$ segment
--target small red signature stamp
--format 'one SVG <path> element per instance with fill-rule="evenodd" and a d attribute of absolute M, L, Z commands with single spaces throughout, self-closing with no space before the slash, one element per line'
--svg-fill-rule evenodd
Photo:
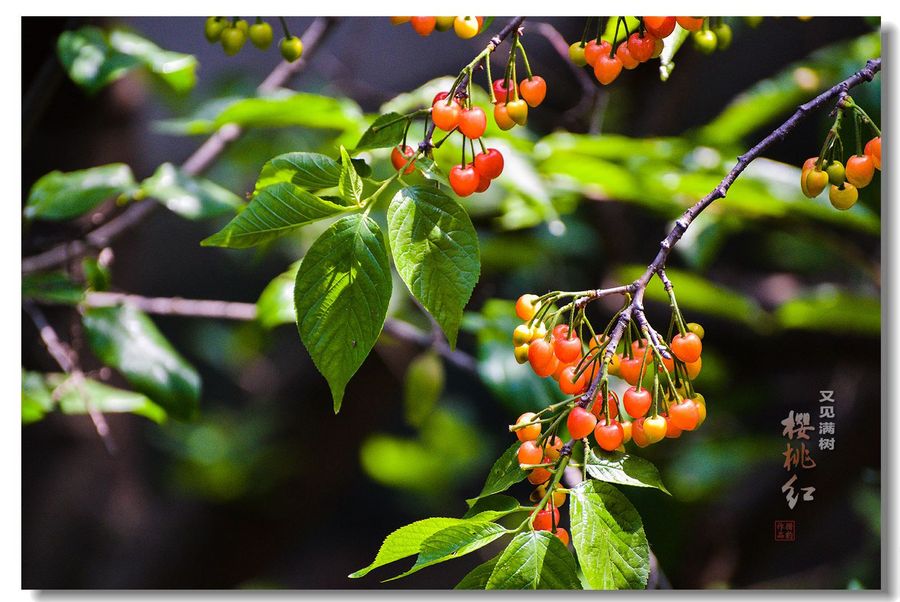
<path fill-rule="evenodd" d="M 791 542 L 796 540 L 796 524 L 794 520 L 774 520 L 774 537 L 775 541 L 789 541 Z"/>

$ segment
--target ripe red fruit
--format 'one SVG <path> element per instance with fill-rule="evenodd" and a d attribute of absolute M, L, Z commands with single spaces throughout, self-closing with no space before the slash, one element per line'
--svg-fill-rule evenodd
<path fill-rule="evenodd" d="M 511 80 L 507 81 L 502 78 L 494 80 L 492 85 L 496 101 L 500 103 L 505 103 L 511 96 L 511 88 L 515 83 Z"/>
<path fill-rule="evenodd" d="M 479 182 L 479 176 L 473 167 L 470 164 L 465 166 L 461 165 L 457 165 L 452 168 L 449 174 L 449 181 L 454 192 L 461 197 L 466 197 L 472 194 L 477 189 Z"/>
<path fill-rule="evenodd" d="M 439 101 L 442 100 L 446 100 L 449 95 L 449 92 L 445 91 L 441 91 L 436 94 L 433 99 L 432 104 L 433 105 Z"/>
<path fill-rule="evenodd" d="M 568 546 L 570 540 L 568 532 L 563 528 L 558 528 L 553 534 L 562 542 L 564 546 Z"/>
<path fill-rule="evenodd" d="M 560 337 L 554 337 L 553 341 L 554 351 L 557 358 L 561 361 L 569 363 L 578 360 L 582 353 L 582 345 L 580 339 L 574 335 L 567 339 L 564 335 Z"/>
<path fill-rule="evenodd" d="M 616 421 L 609 423 L 604 419 L 598 422 L 594 431 L 595 439 L 602 449 L 609 451 L 615 451 L 624 441 L 624 430 L 621 424 Z"/>
<path fill-rule="evenodd" d="M 399 170 L 403 169 L 409 159 L 415 155 L 415 150 L 409 146 L 399 147 L 400 146 L 393 148 L 391 155 L 391 161 L 395 170 Z M 414 170 L 414 161 L 402 172 L 405 174 L 411 174 Z"/>
<path fill-rule="evenodd" d="M 540 436 L 541 430 L 541 423 L 536 423 L 516 430 L 514 431 L 519 441 L 523 442 L 536 440 Z M 524 424 L 532 422 L 536 419 L 537 415 L 532 412 L 527 412 L 520 415 L 516 422 L 517 425 Z"/>
<path fill-rule="evenodd" d="M 536 304 L 539 298 L 537 295 L 531 294 L 523 294 L 518 299 L 516 303 L 516 313 L 518 317 L 524 321 L 528 321 L 533 318 L 537 310 L 537 306 Z M 477 157 L 476 158 L 476 171 L 478 170 Z"/>
<path fill-rule="evenodd" d="M 697 427 L 699 422 L 699 410 L 697 405 L 692 399 L 686 399 L 681 402 L 673 405 L 669 409 L 669 421 L 673 423 L 679 429 L 691 431 Z"/>
<path fill-rule="evenodd" d="M 605 41 L 599 41 L 595 39 L 588 42 L 584 49 L 584 55 L 586 63 L 591 66 L 595 66 L 597 59 L 604 54 L 609 54 L 611 48 L 609 43 Z"/>
<path fill-rule="evenodd" d="M 547 457 L 554 461 L 559 457 L 564 442 L 557 436 L 552 437 L 547 439 L 544 445 L 544 451 Z M 555 495 L 553 499 L 556 499 Z"/>
<path fill-rule="evenodd" d="M 627 42 L 629 51 L 632 57 L 643 63 L 647 61 L 651 58 L 654 48 L 654 39 L 656 38 L 647 32 L 643 37 L 637 32 L 631 34 Z"/>
<path fill-rule="evenodd" d="M 413 29 L 421 36 L 428 36 L 434 31 L 436 24 L 436 17 L 432 16 L 430 17 L 411 17 L 410 21 Z"/>
<path fill-rule="evenodd" d="M 644 418 L 640 418 L 632 422 L 632 430 L 631 428 L 632 439 L 636 445 L 643 448 L 650 444 L 650 443 L 643 429 Z"/>
<path fill-rule="evenodd" d="M 444 98 L 432 104 L 432 119 L 436 127 L 444 131 L 451 131 L 459 125 L 461 116 L 461 108 L 457 101 L 453 100 L 448 104 Z"/>
<path fill-rule="evenodd" d="M 529 474 L 527 478 L 530 483 L 534 485 L 539 485 L 549 480 L 552 475 L 546 468 L 534 468 Z M 549 458 L 544 457 L 540 463 L 548 463 L 550 462 Z"/>
<path fill-rule="evenodd" d="M 644 388 L 638 389 L 633 386 L 627 389 L 624 394 L 622 399 L 625 410 L 632 418 L 639 418 L 645 416 L 652 403 L 652 395 L 649 390 Z"/>
<path fill-rule="evenodd" d="M 676 438 L 680 437 L 682 433 L 682 429 L 675 425 L 670 416 L 665 416 L 666 422 L 666 429 L 665 438 Z"/>
<path fill-rule="evenodd" d="M 519 463 L 524 465 L 535 464 L 540 464 L 544 455 L 542 449 L 533 440 L 529 440 L 522 443 L 517 452 L 517 456 Z"/>
<path fill-rule="evenodd" d="M 567 419 L 567 427 L 573 439 L 581 439 L 588 436 L 595 428 L 597 421 L 596 417 L 592 414 L 579 406 L 575 406 L 571 411 Z"/>
<path fill-rule="evenodd" d="M 610 390 L 608 396 L 609 413 L 613 419 L 618 418 L 618 397 L 615 391 Z M 604 418 L 604 405 L 602 395 L 598 394 L 590 411 L 599 419 Z"/>
<path fill-rule="evenodd" d="M 853 155 L 846 161 L 845 172 L 846 180 L 858 188 L 862 188 L 868 185 L 873 178 L 875 169 L 874 161 L 870 155 L 865 154 L 861 155 Z"/>
<path fill-rule="evenodd" d="M 637 385 L 642 367 L 643 358 L 636 357 L 631 359 L 623 358 L 619 367 L 619 376 L 631 385 Z"/>
<path fill-rule="evenodd" d="M 646 16 L 642 18 L 644 26 L 653 36 L 660 39 L 665 38 L 673 32 L 676 24 L 676 17 L 669 16 L 667 17 L 648 17 Z"/>
<path fill-rule="evenodd" d="M 616 56 L 622 64 L 624 68 L 630 70 L 635 68 L 641 63 L 638 59 L 632 56 L 628 46 L 626 43 L 621 43 L 616 50 Z"/>
<path fill-rule="evenodd" d="M 568 338 L 569 329 L 568 324 L 562 323 L 555 326 L 552 331 L 552 335 L 554 339 L 563 338 Z"/>
<path fill-rule="evenodd" d="M 482 176 L 489 179 L 495 179 L 502 173 L 504 165 L 504 160 L 502 154 L 496 149 L 490 148 L 485 151 L 475 156 L 474 163 L 475 170 Z"/>
<path fill-rule="evenodd" d="M 490 187 L 491 181 L 490 179 L 483 176 L 479 175 L 479 181 L 478 185 L 475 190 L 476 193 L 481 193 L 486 191 Z"/>
<path fill-rule="evenodd" d="M 502 130 L 510 130 L 517 124 L 508 113 L 507 105 L 503 102 L 498 102 L 494 107 L 494 117 L 496 125 Z"/>
<path fill-rule="evenodd" d="M 704 17 L 675 17 L 677 23 L 684 29 L 691 31 L 699 31 L 703 26 L 704 21 Z"/>
<path fill-rule="evenodd" d="M 603 53 L 598 57 L 594 67 L 595 76 L 601 84 L 607 85 L 611 83 L 618 77 L 622 70 L 623 65 L 620 59 L 616 56 L 610 57 L 607 53 Z"/>
<path fill-rule="evenodd" d="M 529 362 L 536 373 L 544 370 L 555 358 L 552 345 L 544 339 L 537 339 L 530 344 L 528 352 Z"/>
<path fill-rule="evenodd" d="M 460 115 L 459 128 L 463 135 L 470 139 L 478 139 L 483 135 L 486 129 L 487 121 L 484 111 L 480 107 L 475 106 L 463 110 Z"/>
<path fill-rule="evenodd" d="M 580 394 L 587 390 L 590 383 L 588 377 L 590 370 L 586 370 L 575 378 L 575 365 L 569 365 L 562 370 L 558 380 L 560 389 L 564 394 L 571 395 L 575 395 Z"/>
<path fill-rule="evenodd" d="M 864 153 L 872 158 L 875 167 L 879 170 L 881 170 L 881 136 L 873 138 L 867 142 L 864 148 Z"/>
<path fill-rule="evenodd" d="M 519 90 L 521 98 L 525 100 L 528 105 L 532 107 L 536 107 L 542 103 L 546 96 L 547 88 L 545 80 L 539 76 L 533 76 L 529 79 L 523 79 L 519 85 Z"/>
<path fill-rule="evenodd" d="M 702 350 L 702 343 L 699 337 L 691 332 L 683 336 L 679 334 L 674 336 L 670 346 L 671 350 L 678 359 L 686 363 L 691 363 L 700 358 Z"/>
<path fill-rule="evenodd" d="M 560 515 L 558 508 L 554 507 L 544 509 L 538 512 L 533 522 L 535 530 L 540 530 L 551 531 L 554 525 L 559 525 Z"/>

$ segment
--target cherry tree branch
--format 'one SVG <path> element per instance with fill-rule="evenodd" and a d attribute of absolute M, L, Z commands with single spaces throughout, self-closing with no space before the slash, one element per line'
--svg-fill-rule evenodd
<path fill-rule="evenodd" d="M 258 313 L 257 306 L 252 303 L 160 297 L 152 297 L 116 292 L 90 292 L 85 297 L 85 305 L 92 307 L 108 307 L 128 303 L 149 314 L 214 319 L 222 319 L 242 321 L 251 321 L 257 319 Z M 405 340 L 425 348 L 431 347 L 450 363 L 466 371 L 475 372 L 477 368 L 475 357 L 458 350 L 451 350 L 445 338 L 441 335 L 424 331 L 404 321 L 388 317 L 384 325 L 384 332 L 393 337 Z"/>
<path fill-rule="evenodd" d="M 745 153 L 739 157 L 735 165 L 711 192 L 684 211 L 668 234 L 660 243 L 659 251 L 642 275 L 632 283 L 617 288 L 634 295 L 616 319 L 602 359 L 603 365 L 578 403 L 585 408 L 596 395 L 616 348 L 631 320 L 635 319 L 641 326 L 643 332 L 660 351 L 664 352 L 659 341 L 659 336 L 650 326 L 644 315 L 643 301 L 646 288 L 654 275 L 658 276 L 668 292 L 674 287 L 665 274 L 665 264 L 672 250 L 695 219 L 716 200 L 724 198 L 732 184 L 750 163 L 775 144 L 783 140 L 812 112 L 833 101 L 842 102 L 849 89 L 863 83 L 872 81 L 881 68 L 881 58 L 868 60 L 865 67 L 801 106 L 782 124 Z M 577 300 L 582 305 L 608 294 L 609 289 L 598 289 Z"/>
<path fill-rule="evenodd" d="M 146 200 L 134 204 L 116 217 L 86 234 L 84 238 L 59 244 L 46 251 L 22 259 L 22 272 L 26 274 L 62 264 L 74 257 L 79 257 L 93 248 L 102 248 L 144 220 L 158 208 L 160 204 Z M 270 93 L 285 85 L 309 64 L 309 60 L 339 21 L 333 17 L 320 17 L 315 19 L 302 35 L 304 46 L 304 56 L 292 63 L 283 60 L 265 79 L 256 90 L 261 94 Z M 181 169 L 189 175 L 195 176 L 204 172 L 218 159 L 228 146 L 242 135 L 243 129 L 235 124 L 225 124 L 214 133 L 183 162 Z"/>

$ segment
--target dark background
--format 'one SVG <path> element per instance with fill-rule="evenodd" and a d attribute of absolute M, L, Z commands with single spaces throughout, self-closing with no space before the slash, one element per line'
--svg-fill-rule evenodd
<path fill-rule="evenodd" d="M 513 419 L 473 375 L 448 367 L 448 407 L 469 417 L 482 440 L 477 462 L 434 496 L 379 486 L 359 465 L 359 443 L 374 432 L 404 434 L 401 400 L 403 368 L 416 349 L 408 345 L 372 354 L 349 385 L 341 414 L 334 416 L 326 383 L 314 369 L 292 326 L 265 332 L 255 326 L 156 316 L 154 321 L 203 376 L 202 416 L 198 424 L 158 426 L 128 414 L 108 417 L 119 452 L 110 457 L 87 418 L 55 415 L 23 429 L 23 588 L 448 588 L 475 564 L 474 557 L 452 562 L 382 586 L 379 580 L 396 574 L 383 569 L 359 581 L 345 576 L 369 562 L 388 531 L 427 516 L 458 516 L 465 510 L 463 499 L 476 493 L 491 462 L 509 443 L 504 426 Z M 674 588 L 880 587 L 880 355 L 878 339 L 861 335 L 793 331 L 758 334 L 730 321 L 697 316 L 707 328 L 706 346 L 727 366 L 726 376 L 709 389 L 710 413 L 704 447 L 653 446 L 642 453 L 661 467 L 664 479 L 682 480 L 671 498 L 652 490 L 626 491 L 641 512 L 651 545 Z M 152 127 L 154 120 L 186 114 L 197 102 L 227 90 L 249 91 L 277 64 L 277 53 L 247 49 L 231 59 L 202 38 L 203 18 L 91 19 L 96 24 L 125 23 L 163 47 L 197 55 L 201 66 L 198 87 L 186 98 L 173 98 L 140 76 L 129 76 L 90 99 L 66 77 L 55 60 L 55 36 L 85 20 L 23 18 L 23 191 L 50 169 L 67 171 L 115 161 L 129 163 L 138 179 L 149 176 L 162 161 L 183 161 L 202 140 L 161 134 Z M 737 28 L 732 50 L 709 57 L 683 50 L 674 76 L 663 85 L 652 68 L 635 70 L 612 97 L 606 128 L 632 136 L 674 135 L 709 121 L 740 91 L 821 46 L 871 31 L 871 24 L 860 18 L 768 19 L 757 29 Z M 115 245 L 114 282 L 118 289 L 144 295 L 252 301 L 293 258 L 200 248 L 197 242 L 216 228 L 161 211 Z M 367 110 L 438 75 L 455 73 L 484 42 L 436 34 L 424 42 L 407 27 L 393 28 L 386 18 L 345 19 L 295 84 L 300 89 L 351 97 Z M 584 202 L 570 219 L 587 224 L 602 247 L 603 261 L 582 260 L 566 269 L 573 283 L 599 283 L 615 263 L 644 263 L 652 257 L 666 223 L 631 204 Z M 820 465 L 800 476 L 816 486 L 815 500 L 789 511 L 779 490 L 784 477 L 779 423 L 790 409 L 817 412 L 819 389 L 836 390 L 837 451 L 813 452 Z M 714 264 L 718 279 L 754 294 L 765 305 L 768 288 L 805 282 L 761 257 L 754 228 L 732 238 Z M 532 65 L 548 79 L 551 95 L 529 124 L 541 134 L 554 130 L 582 92 L 570 69 L 539 36 L 525 37 Z M 266 146 L 264 133 L 253 133 L 231 148 L 210 177 L 240 192 L 251 189 L 256 170 L 268 156 L 299 148 L 297 139 L 282 135 Z M 477 311 L 488 297 L 514 298 L 523 291 L 562 288 L 550 259 L 526 275 L 514 271 L 483 276 L 469 307 Z M 817 147 L 827 127 L 823 116 L 809 120 L 767 156 L 799 165 Z M 36 370 L 55 370 L 28 319 L 23 320 L 23 366 Z M 26 234 L 25 255 L 89 226 L 42 226 Z M 52 322 L 78 347 L 81 335 L 69 309 L 47 309 Z M 798 542 L 773 542 L 773 520 L 796 519 Z M 847 233 L 878 270 L 880 241 Z M 539 19 L 553 23 L 570 41 L 579 38 L 584 19 Z M 824 282 L 845 278 L 840 265 L 819 275 Z M 651 319 L 667 321 L 665 307 L 650 306 Z M 310 19 L 292 18 L 291 27 L 302 32 Z M 461 335 L 460 348 L 472 352 L 473 337 Z M 85 350 L 85 367 L 99 367 Z M 545 226 L 526 234 L 540 239 Z"/>

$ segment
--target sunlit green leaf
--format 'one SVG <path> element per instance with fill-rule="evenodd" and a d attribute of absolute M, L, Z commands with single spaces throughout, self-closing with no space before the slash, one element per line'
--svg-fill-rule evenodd
<path fill-rule="evenodd" d="M 341 172 L 341 165 L 333 159 L 323 154 L 307 152 L 293 152 L 275 156 L 264 164 L 255 186 L 256 193 L 269 186 L 280 183 L 291 183 L 298 187 L 313 190 L 329 188 L 338 186 Z"/>
<path fill-rule="evenodd" d="M 204 219 L 234 212 L 244 204 L 239 196 L 207 179 L 189 176 L 180 169 L 170 163 L 163 163 L 152 176 L 141 183 L 141 189 L 145 195 L 160 201 L 170 210 L 188 219 Z"/>
<path fill-rule="evenodd" d="M 339 194 L 346 202 L 358 205 L 361 201 L 363 190 L 363 182 L 358 173 L 350 157 L 345 148 L 341 145 L 340 150 L 342 162 L 339 180 L 338 189 Z"/>
<path fill-rule="evenodd" d="M 40 272 L 22 275 L 22 299 L 33 299 L 49 303 L 57 303 L 73 305 L 79 303 L 84 297 L 84 288 L 75 282 L 63 271 L 55 271 L 51 272 Z"/>
<path fill-rule="evenodd" d="M 296 319 L 294 303 L 294 286 L 300 262 L 294 262 L 289 269 L 276 277 L 265 287 L 257 301 L 257 317 L 261 324 L 268 329 L 282 324 L 295 323 Z"/>
<path fill-rule="evenodd" d="M 329 382 L 336 412 L 340 409 L 346 384 L 362 363 L 375 343 L 382 328 L 391 294 L 392 284 L 387 252 L 379 226 L 370 217 L 356 214 L 343 217 L 322 234 L 307 252 L 298 271 L 294 293 L 298 329 L 302 340 L 316 366 Z"/>
<path fill-rule="evenodd" d="M 454 588 L 462 590 L 484 590 L 489 579 L 500 557 L 499 553 L 497 556 L 479 565 L 465 576 Z"/>
<path fill-rule="evenodd" d="M 592 450 L 587 449 L 586 468 L 588 474 L 591 478 L 606 482 L 641 487 L 657 488 L 664 492 L 669 493 L 662 482 L 658 471 L 652 463 L 639 457 L 620 452 L 607 452 L 602 450 L 596 453 Z"/>
<path fill-rule="evenodd" d="M 402 115 L 393 112 L 389 112 L 378 117 L 364 133 L 353 151 L 358 152 L 364 150 L 393 147 L 399 145 L 402 140 L 408 121 L 402 118 Z"/>
<path fill-rule="evenodd" d="M 480 260 L 477 235 L 468 215 L 459 203 L 437 190 L 416 186 L 402 189 L 394 198 L 388 210 L 390 241 L 397 270 L 411 292 L 439 323 L 452 349 L 455 345 L 463 309 L 470 297 L 480 274 Z"/>
<path fill-rule="evenodd" d="M 521 443 L 517 441 L 508 448 L 493 465 L 482 489 L 477 497 L 466 500 L 470 507 L 480 499 L 506 490 L 513 485 L 521 481 L 526 477 L 526 473 L 519 465 L 517 453 Z"/>
<path fill-rule="evenodd" d="M 476 518 L 482 520 L 495 520 L 517 510 L 519 506 L 518 500 L 510 496 L 501 494 L 481 498 L 464 514 L 463 518 Z"/>
<path fill-rule="evenodd" d="M 192 55 L 165 50 L 146 39 L 132 32 L 119 29 L 110 31 L 109 44 L 113 49 L 123 54 L 133 57 L 146 67 L 150 72 L 159 77 L 176 92 L 183 93 L 192 89 L 196 83 L 196 69 L 198 65 L 197 59 Z"/>
<path fill-rule="evenodd" d="M 103 31 L 93 26 L 86 26 L 77 30 L 63 32 L 57 40 L 57 51 L 60 61 L 72 80 L 87 91 L 92 94 L 122 77 L 130 70 L 141 63 L 135 58 L 120 52 L 110 46 Z"/>
<path fill-rule="evenodd" d="M 792 329 L 821 330 L 832 332 L 858 333 L 879 336 L 881 332 L 881 303 L 878 297 L 857 295 L 837 290 L 825 290 L 820 293 L 790 300 L 778 307 L 775 312 L 776 319 L 783 328 Z"/>
<path fill-rule="evenodd" d="M 273 240 L 309 223 L 337 215 L 347 210 L 347 208 L 316 196 L 292 184 L 284 182 L 263 188 L 239 214 L 217 233 L 201 241 L 202 246 L 216 246 L 232 248 L 246 248 Z"/>
<path fill-rule="evenodd" d="M 502 526 L 493 522 L 466 522 L 447 527 L 433 534 L 422 543 L 419 554 L 413 567 L 409 570 L 391 580 L 404 577 L 430 566 L 465 555 L 485 546 L 506 534 L 507 530 Z"/>
<path fill-rule="evenodd" d="M 526 531 L 516 536 L 499 557 L 485 585 L 485 589 L 582 589 L 578 579 L 575 560 L 569 551 L 556 536 L 547 531 Z"/>
<path fill-rule="evenodd" d="M 132 385 L 162 407 L 175 418 L 184 419 L 192 418 L 197 414 L 200 392 L 200 377 L 194 369 L 171 345 L 148 317 L 140 310 L 127 304 L 119 306 L 85 309 L 82 320 L 90 347 L 100 360 L 121 372 Z"/>
<path fill-rule="evenodd" d="M 46 379 L 47 385 L 57 392 L 59 408 L 65 414 L 88 414 L 88 404 L 97 411 L 104 413 L 131 413 L 145 417 L 157 423 L 163 423 L 166 418 L 166 411 L 143 394 L 112 387 L 92 379 L 84 378 L 79 381 L 63 374 L 47 374 Z"/>
<path fill-rule="evenodd" d="M 24 217 L 48 220 L 65 220 L 80 216 L 94 208 L 105 200 L 119 195 L 132 193 L 137 189 L 131 170 L 127 165 L 117 163 L 65 173 L 55 170 L 43 176 L 32 186 L 24 211 Z"/>
<path fill-rule="evenodd" d="M 589 479 L 570 491 L 570 514 L 573 542 L 579 559 L 579 563 L 587 581 L 593 589 L 644 589 L 649 575 L 649 547 L 639 513 L 623 494 L 609 484 Z"/>

